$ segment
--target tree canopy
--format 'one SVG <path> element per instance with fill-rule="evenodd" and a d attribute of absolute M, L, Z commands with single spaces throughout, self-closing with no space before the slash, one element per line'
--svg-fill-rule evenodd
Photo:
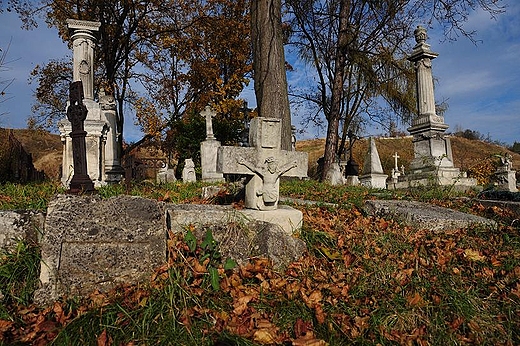
<path fill-rule="evenodd" d="M 89 0 L 81 1 L 53 0 L 42 3 L 38 10 L 23 18 L 28 24 L 37 12 L 44 14 L 48 25 L 56 27 L 64 41 L 70 42 L 66 19 L 71 18 L 101 22 L 98 47 L 96 51 L 96 86 L 98 91 L 102 88 L 106 93 L 113 94 L 118 104 L 118 132 L 121 133 L 129 106 L 133 107 L 137 123 L 147 136 L 158 136 L 171 122 L 179 119 L 187 113 L 200 111 L 209 103 L 224 117 L 229 116 L 244 103 L 236 99 L 248 81 L 247 77 L 251 69 L 249 44 L 248 5 L 247 0 L 233 1 L 228 0 L 192 1 L 177 0 L 167 1 L 149 0 L 145 1 Z M 35 68 L 32 78 L 38 81 L 36 110 L 40 113 L 31 120 L 34 125 L 54 126 L 65 108 L 63 92 L 70 81 L 70 61 L 53 61 L 45 66 Z"/>
<path fill-rule="evenodd" d="M 427 0 L 286 0 L 288 22 L 291 34 L 290 43 L 315 74 L 315 86 L 292 91 L 293 96 L 310 104 L 315 110 L 310 119 L 323 115 L 327 121 L 327 133 L 322 180 L 326 175 L 329 167 L 344 151 L 348 131 L 356 131 L 360 123 L 368 119 L 391 124 L 396 114 L 406 121 L 415 113 L 414 79 L 413 68 L 406 60 L 414 27 L 420 23 L 444 29 L 446 39 L 455 39 L 462 35 L 472 39 L 475 33 L 466 31 L 463 26 L 471 11 L 482 8 L 494 16 L 503 10 L 498 1 L 490 0 Z"/>

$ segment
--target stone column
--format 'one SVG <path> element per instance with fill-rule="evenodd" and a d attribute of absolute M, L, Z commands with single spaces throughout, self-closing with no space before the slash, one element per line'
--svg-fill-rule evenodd
<path fill-rule="evenodd" d="M 125 171 L 122 167 L 118 143 L 119 132 L 117 130 L 117 109 L 114 95 L 106 94 L 102 88 L 99 97 L 99 101 L 101 108 L 102 118 L 106 121 L 108 129 L 105 137 L 104 164 L 104 172 L 107 183 L 115 183 L 120 182 Z"/>
<path fill-rule="evenodd" d="M 444 135 L 449 126 L 444 121 L 444 117 L 436 115 L 432 68 L 432 60 L 436 58 L 438 54 L 430 50 L 430 45 L 426 43 L 427 35 L 425 28 L 418 26 L 414 32 L 416 43 L 408 60 L 414 63 L 416 74 L 417 115 L 412 121 L 412 125 L 408 130 L 413 137 L 414 153 L 414 158 L 410 164 L 410 175 L 398 175 L 398 184 L 393 184 L 395 188 L 402 188 L 417 185 L 429 185 L 433 184 L 444 185 L 473 186 L 477 183 L 472 179 L 468 179 L 463 172 L 454 167 L 450 139 Z M 394 172 L 398 171 L 395 166 Z"/>
<path fill-rule="evenodd" d="M 93 100 L 94 98 L 93 78 L 94 74 L 94 46 L 97 40 L 95 34 L 99 29 L 101 23 L 99 22 L 86 21 L 73 19 L 67 19 L 68 28 L 72 33 L 71 37 L 73 44 L 73 81 L 82 81 L 84 90 L 84 96 L 86 100 Z"/>

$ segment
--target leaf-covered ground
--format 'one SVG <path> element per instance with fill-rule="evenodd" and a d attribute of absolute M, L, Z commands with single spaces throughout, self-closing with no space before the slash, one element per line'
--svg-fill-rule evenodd
<path fill-rule="evenodd" d="M 486 208 L 469 200 L 439 201 L 473 213 L 505 220 L 498 230 L 481 228 L 459 229 L 435 233 L 423 229 L 406 227 L 395 222 L 365 215 L 357 206 L 361 198 L 370 198 L 366 191 L 346 193 L 333 188 L 324 187 L 329 193 L 329 201 L 336 202 L 335 198 L 344 202 L 339 207 L 317 206 L 295 206 L 303 211 L 305 225 L 298 236 L 306 242 L 309 250 L 299 261 L 293 263 L 284 271 L 274 271 L 266 259 L 254 258 L 247 265 L 231 269 L 217 268 L 220 279 L 218 291 L 214 289 L 209 271 L 211 263 L 205 248 L 188 244 L 182 236 L 169 235 L 169 262 L 155 271 L 148 284 L 121 287 L 109 293 L 94 292 L 85 300 L 70 299 L 43 308 L 11 299 L 1 315 L 0 336 L 3 344 L 54 345 L 364 345 L 516 345 L 520 343 L 520 230 L 516 221 L 507 219 L 507 211 L 496 208 Z M 285 191 L 296 197 L 305 197 L 304 193 L 293 188 Z M 3 302 L 12 295 L 5 293 L 2 282 Z M 322 194 L 315 188 L 312 193 Z"/>

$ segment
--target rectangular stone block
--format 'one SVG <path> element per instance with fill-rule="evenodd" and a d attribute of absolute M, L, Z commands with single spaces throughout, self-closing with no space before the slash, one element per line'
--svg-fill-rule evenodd
<path fill-rule="evenodd" d="M 155 268 L 165 263 L 167 250 L 164 215 L 156 201 L 138 197 L 120 196 L 104 199 L 97 196 L 83 196 L 61 195 L 49 203 L 41 245 L 42 261 L 40 279 L 42 286 L 35 294 L 35 302 L 46 305 L 63 296 L 86 296 L 94 290 L 106 291 L 121 283 L 131 283 L 146 280 Z"/>

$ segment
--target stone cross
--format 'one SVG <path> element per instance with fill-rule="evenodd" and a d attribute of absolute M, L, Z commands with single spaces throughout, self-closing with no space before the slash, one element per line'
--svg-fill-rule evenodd
<path fill-rule="evenodd" d="M 245 204 L 246 208 L 261 210 L 272 210 L 277 209 L 279 197 L 279 183 L 282 176 L 303 178 L 307 176 L 307 169 L 308 161 L 307 154 L 302 152 L 281 150 L 281 119 L 273 118 L 258 117 L 251 120 L 249 140 L 251 147 L 239 147 L 223 146 L 218 149 L 218 170 L 225 174 L 247 175 Z"/>
<path fill-rule="evenodd" d="M 73 158 L 74 174 L 70 183 L 70 193 L 77 193 L 94 191 L 94 185 L 87 172 L 86 145 L 85 138 L 87 133 L 84 129 L 84 122 L 87 116 L 88 111 L 86 107 L 83 103 L 84 96 L 82 83 L 81 81 L 77 81 L 70 84 L 69 97 L 70 104 L 67 110 L 67 117 L 72 125 L 72 131 L 70 135 L 72 139 Z"/>
<path fill-rule="evenodd" d="M 398 164 L 398 158 L 400 158 L 400 157 L 396 151 L 395 153 L 392 157 L 394 158 L 394 169 L 396 172 L 399 171 Z"/>
<path fill-rule="evenodd" d="M 206 121 L 206 140 L 208 140 L 215 139 L 213 131 L 212 122 L 212 118 L 215 117 L 216 113 L 212 110 L 210 106 L 206 106 L 203 112 L 200 113 L 201 116 L 205 117 Z"/>

